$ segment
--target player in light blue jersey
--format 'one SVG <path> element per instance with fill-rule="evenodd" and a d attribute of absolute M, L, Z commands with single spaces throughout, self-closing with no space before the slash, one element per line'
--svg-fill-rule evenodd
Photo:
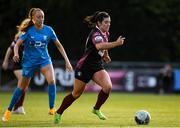
<path fill-rule="evenodd" d="M 59 51 L 63 57 L 65 61 L 66 68 L 69 72 L 73 70 L 69 60 L 64 49 L 53 30 L 50 26 L 44 25 L 44 12 L 39 8 L 31 8 L 29 12 L 28 18 L 25 19 L 25 20 L 29 19 L 29 22 L 23 26 L 19 27 L 19 28 L 23 33 L 19 38 L 14 48 L 14 55 L 13 60 L 16 62 L 20 61 L 19 60 L 19 53 L 18 55 L 19 48 L 23 43 L 24 45 L 24 51 L 22 61 L 22 74 L 23 76 L 21 81 L 18 85 L 14 92 L 10 103 L 8 108 L 5 112 L 3 117 L 2 118 L 3 121 L 9 121 L 12 109 L 15 104 L 19 99 L 22 94 L 22 93 L 29 85 L 30 81 L 33 76 L 35 71 L 39 70 L 42 72 L 46 79 L 48 83 L 49 106 L 50 108 L 49 113 L 50 115 L 54 115 L 55 111 L 54 106 L 56 94 L 56 89 L 54 71 L 51 59 L 48 53 L 48 48 L 47 50 L 48 43 L 52 40 L 57 47 Z"/>

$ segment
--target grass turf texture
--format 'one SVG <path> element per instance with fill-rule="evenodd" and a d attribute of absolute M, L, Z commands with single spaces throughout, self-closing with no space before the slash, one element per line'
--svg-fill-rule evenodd
<path fill-rule="evenodd" d="M 125 127 L 131 128 L 136 127 L 180 127 L 180 95 L 164 95 L 148 94 L 126 93 L 112 93 L 107 101 L 103 106 L 101 110 L 108 118 L 107 120 L 100 120 L 91 112 L 92 108 L 96 101 L 97 97 L 97 93 L 85 93 L 71 106 L 64 113 L 62 117 L 62 122 L 58 125 L 53 124 L 54 120 L 54 116 L 48 115 L 48 96 L 46 92 L 28 92 L 25 98 L 24 107 L 27 115 L 17 115 L 11 114 L 10 122 L 4 122 L 0 121 L 0 127 L 60 127 L 92 127 L 90 128 L 97 127 L 120 127 L 118 128 Z M 151 116 L 151 120 L 149 125 L 144 125 L 140 126 L 135 123 L 134 118 L 135 112 L 142 109 L 147 110 Z M 8 105 L 11 97 L 12 93 L 4 92 L 0 92 L 0 117 L 2 117 L 4 112 Z M 58 108 L 64 97 L 67 93 L 61 93 L 57 92 L 56 108 Z"/>

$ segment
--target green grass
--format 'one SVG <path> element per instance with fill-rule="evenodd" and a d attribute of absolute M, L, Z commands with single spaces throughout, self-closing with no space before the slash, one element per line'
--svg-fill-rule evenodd
<path fill-rule="evenodd" d="M 50 127 L 93 127 L 126 127 L 132 128 L 135 127 L 180 127 L 180 95 L 167 95 L 145 94 L 123 93 L 112 93 L 107 101 L 102 108 L 103 113 L 108 117 L 108 120 L 103 121 L 98 119 L 95 115 L 91 113 L 92 108 L 95 102 L 97 97 L 97 93 L 85 93 L 69 108 L 64 113 L 62 117 L 62 121 L 60 125 L 53 124 L 54 117 L 47 114 L 48 112 L 48 98 L 47 93 L 32 92 L 28 92 L 26 96 L 24 106 L 26 111 L 26 115 L 11 115 L 11 120 L 8 122 L 4 122 L 0 121 L 0 127 Z M 139 109 L 144 109 L 148 111 L 151 115 L 151 121 L 149 125 L 138 126 L 135 122 L 134 117 L 136 111 L 141 110 Z M 0 116 L 2 117 L 3 113 L 7 107 L 9 103 L 12 93 L 8 93 L 0 92 Z M 67 93 L 58 93 L 57 95 L 56 108 L 58 108 L 64 97 Z"/>

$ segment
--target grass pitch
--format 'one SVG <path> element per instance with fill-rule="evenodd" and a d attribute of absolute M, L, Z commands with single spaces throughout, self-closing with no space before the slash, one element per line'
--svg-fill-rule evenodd
<path fill-rule="evenodd" d="M 124 93 L 112 93 L 107 101 L 101 109 L 104 114 L 109 118 L 104 121 L 98 119 L 95 115 L 91 113 L 92 108 L 96 101 L 97 97 L 97 93 L 85 93 L 65 111 L 63 117 L 62 115 L 62 120 L 61 124 L 57 125 L 53 124 L 54 117 L 47 114 L 48 112 L 48 96 L 46 92 L 28 92 L 25 98 L 24 107 L 27 115 L 16 115 L 12 114 L 9 122 L 4 122 L 0 121 L 0 127 L 88 127 L 92 128 L 97 127 L 103 127 L 107 128 L 112 127 L 119 127 L 117 128 L 125 127 L 129 128 L 140 127 L 149 127 L 147 128 L 156 127 L 180 127 L 180 95 L 166 95 L 146 94 Z M 135 124 L 134 117 L 136 111 L 142 109 L 147 110 L 151 116 L 151 120 L 149 125 L 144 125 L 140 126 Z M 12 93 L 0 92 L 0 116 L 2 116 L 10 101 Z M 59 93 L 58 91 L 57 95 L 56 108 L 58 108 L 64 97 L 67 93 Z"/>

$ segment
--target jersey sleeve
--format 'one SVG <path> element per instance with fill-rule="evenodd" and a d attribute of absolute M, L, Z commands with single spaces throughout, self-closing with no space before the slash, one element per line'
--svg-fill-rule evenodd
<path fill-rule="evenodd" d="M 58 39 L 56 35 L 56 34 L 52 28 L 50 29 L 51 31 L 51 37 L 50 37 L 53 42 L 54 42 Z"/>
<path fill-rule="evenodd" d="M 93 44 L 95 44 L 103 42 L 103 38 L 100 34 L 99 32 L 95 32 L 92 36 L 92 40 Z"/>
<path fill-rule="evenodd" d="M 24 41 L 27 37 L 28 33 L 28 31 L 24 33 L 23 33 L 19 36 L 19 40 L 20 39 Z"/>

